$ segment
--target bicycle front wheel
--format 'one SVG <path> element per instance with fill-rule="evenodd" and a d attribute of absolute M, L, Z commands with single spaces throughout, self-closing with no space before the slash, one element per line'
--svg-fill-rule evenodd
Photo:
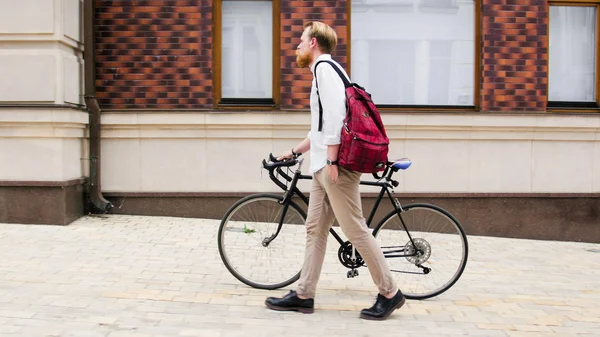
<path fill-rule="evenodd" d="M 436 296 L 446 291 L 459 279 L 465 268 L 468 255 L 468 245 L 467 238 L 462 227 L 456 219 L 446 211 L 436 206 L 425 204 L 412 204 L 404 207 L 404 211 L 400 213 L 401 219 L 395 211 L 388 214 L 380 223 L 373 232 L 381 246 L 393 276 L 402 292 L 410 299 L 424 299 Z"/>
<path fill-rule="evenodd" d="M 304 259 L 305 241 L 306 230 L 304 225 L 306 218 L 304 211 L 294 202 L 290 202 L 284 216 L 281 196 L 270 194 L 256 194 L 241 199 L 227 211 L 221 222 L 218 233 L 218 245 L 220 256 L 227 269 L 240 281 L 252 287 L 262 289 L 276 289 L 287 286 L 298 280 Z"/>

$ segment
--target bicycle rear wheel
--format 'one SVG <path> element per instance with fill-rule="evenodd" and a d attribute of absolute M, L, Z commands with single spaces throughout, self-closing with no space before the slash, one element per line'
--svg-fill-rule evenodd
<path fill-rule="evenodd" d="M 378 239 L 396 282 L 408 299 L 424 299 L 436 296 L 444 292 L 454 285 L 464 271 L 468 255 L 468 243 L 463 228 L 453 216 L 443 209 L 433 205 L 423 204 L 411 204 L 404 207 L 404 212 L 400 213 L 405 225 L 413 240 L 411 241 L 398 215 L 395 211 L 388 214 L 374 230 L 373 235 Z"/>
<path fill-rule="evenodd" d="M 304 259 L 305 241 L 306 230 L 304 225 L 306 218 L 304 211 L 294 202 L 290 202 L 279 233 L 277 233 L 280 221 L 283 215 L 284 205 L 280 204 L 281 196 L 270 194 L 256 194 L 241 199 L 227 211 L 221 222 L 218 233 L 218 247 L 221 258 L 227 269 L 240 281 L 252 287 L 262 289 L 275 289 L 287 286 L 298 280 Z"/>

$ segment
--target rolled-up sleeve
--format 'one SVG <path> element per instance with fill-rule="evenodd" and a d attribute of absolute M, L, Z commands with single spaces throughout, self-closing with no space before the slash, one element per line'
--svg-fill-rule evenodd
<path fill-rule="evenodd" d="M 346 114 L 346 100 L 344 83 L 337 73 L 330 64 L 322 63 L 317 68 L 317 73 L 318 89 L 323 111 L 323 132 L 325 145 L 335 145 L 340 144 L 341 131 Z"/>

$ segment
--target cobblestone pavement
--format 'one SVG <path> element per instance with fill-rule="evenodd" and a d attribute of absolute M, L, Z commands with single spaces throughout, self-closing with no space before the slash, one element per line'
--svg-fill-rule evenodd
<path fill-rule="evenodd" d="M 486 336 L 600 336 L 600 245 L 596 244 L 470 237 L 470 256 L 465 274 L 453 288 L 438 297 L 423 301 L 410 301 L 384 322 L 365 321 L 358 318 L 360 309 L 372 305 L 376 291 L 365 267 L 358 278 L 346 279 L 346 270 L 337 261 L 334 245 L 330 245 L 318 291 L 315 314 L 310 315 L 269 311 L 264 306 L 264 297 L 285 294 L 288 289 L 268 291 L 254 289 L 244 285 L 231 276 L 220 260 L 216 242 L 218 222 L 213 220 L 110 215 L 84 217 L 68 226 L 52 226 L 0 224 L 0 336 L 78 336 L 82 337 L 214 336 L 437 336 L 463 335 Z"/>

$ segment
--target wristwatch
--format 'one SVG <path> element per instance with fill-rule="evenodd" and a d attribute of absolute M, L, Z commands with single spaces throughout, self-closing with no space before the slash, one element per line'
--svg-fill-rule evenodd
<path fill-rule="evenodd" d="M 327 165 L 338 165 L 338 160 L 332 161 L 329 159 L 327 159 Z"/>

